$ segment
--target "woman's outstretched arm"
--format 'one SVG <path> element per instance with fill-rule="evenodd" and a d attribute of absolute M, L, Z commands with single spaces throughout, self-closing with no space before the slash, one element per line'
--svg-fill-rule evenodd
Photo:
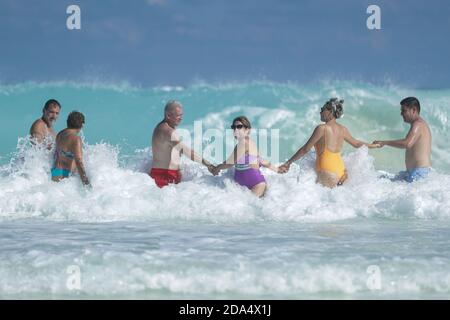
<path fill-rule="evenodd" d="M 350 133 L 348 129 L 345 126 L 344 129 L 344 140 L 351 145 L 356 148 L 359 148 L 363 146 L 364 145 L 368 147 L 369 148 L 380 148 L 381 146 L 380 144 L 368 143 L 355 139 Z"/>
<path fill-rule="evenodd" d="M 306 153 L 308 153 L 313 146 L 320 140 L 324 134 L 325 127 L 324 125 L 320 125 L 316 127 L 311 136 L 304 146 L 303 146 L 285 163 L 281 166 L 280 167 L 280 171 L 284 173 L 288 171 L 291 164 L 296 161 L 303 157 Z"/>
<path fill-rule="evenodd" d="M 227 169 L 233 166 L 237 161 L 237 159 L 244 154 L 245 154 L 245 150 L 240 150 L 244 148 L 238 148 L 240 144 L 236 145 L 233 151 L 230 155 L 227 160 L 226 160 L 221 164 L 218 165 L 213 168 L 213 174 L 216 175 L 222 170 Z"/>
<path fill-rule="evenodd" d="M 278 173 L 281 173 L 280 168 L 276 166 L 271 163 L 267 160 L 264 160 L 260 158 L 260 162 L 261 166 L 262 166 L 271 170 Z"/>

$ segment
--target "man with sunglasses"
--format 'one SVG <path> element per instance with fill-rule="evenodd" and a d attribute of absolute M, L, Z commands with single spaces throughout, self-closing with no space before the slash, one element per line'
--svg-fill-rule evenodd
<path fill-rule="evenodd" d="M 164 118 L 154 129 L 152 137 L 152 145 L 153 161 L 151 170 L 149 174 L 155 181 L 156 185 L 161 188 L 169 184 L 181 182 L 181 173 L 180 169 L 181 153 L 196 162 L 204 164 L 211 173 L 214 166 L 181 142 L 181 140 L 176 131 L 176 127 L 181 123 L 183 115 L 183 108 L 180 102 L 172 100 L 166 104 L 164 112 Z"/>

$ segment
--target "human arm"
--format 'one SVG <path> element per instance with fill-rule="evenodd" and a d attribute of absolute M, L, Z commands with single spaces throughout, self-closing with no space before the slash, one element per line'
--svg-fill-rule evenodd
<path fill-rule="evenodd" d="M 172 145 L 172 147 L 179 151 L 179 152 L 187 157 L 193 161 L 204 165 L 208 168 L 209 172 L 214 167 L 213 165 L 201 156 L 199 155 L 193 150 L 183 143 L 177 134 L 176 131 L 172 131 L 171 134 L 171 138 L 170 142 Z"/>
<path fill-rule="evenodd" d="M 348 178 L 347 168 L 346 170 L 345 168 L 344 173 L 344 174 L 340 179 L 337 184 L 338 186 L 342 186 L 344 183 Z"/>
<path fill-rule="evenodd" d="M 222 170 L 224 170 L 232 167 L 237 162 L 238 156 L 238 146 L 236 146 L 233 151 L 230 155 L 227 160 L 226 160 L 222 163 L 218 165 L 213 168 L 213 174 L 216 175 Z"/>
<path fill-rule="evenodd" d="M 269 161 L 261 159 L 260 162 L 261 166 L 262 166 L 271 170 L 278 173 L 281 173 L 280 168 L 276 166 L 269 162 Z"/>
<path fill-rule="evenodd" d="M 30 129 L 30 134 L 32 141 L 32 143 L 37 143 L 39 144 L 43 142 L 45 138 L 46 134 L 46 130 L 45 125 L 42 120 L 38 120 L 34 122 Z"/>
<path fill-rule="evenodd" d="M 369 148 L 380 148 L 381 146 L 380 144 L 372 143 L 368 143 L 355 139 L 350 133 L 348 129 L 344 127 L 344 140 L 355 148 L 359 148 L 365 145 L 366 146 Z"/>
<path fill-rule="evenodd" d="M 301 147 L 291 158 L 282 165 L 279 168 L 282 173 L 284 173 L 288 171 L 291 164 L 301 158 L 307 153 L 310 151 L 310 150 L 320 139 L 323 136 L 325 128 L 323 125 L 320 125 L 316 127 L 311 136 L 306 143 L 306 144 Z"/>
<path fill-rule="evenodd" d="M 404 139 L 394 140 L 381 140 L 379 141 L 377 140 L 372 143 L 377 144 L 379 144 L 382 148 L 385 144 L 392 147 L 404 149 L 408 149 L 412 147 L 417 141 L 420 136 L 420 126 L 418 123 L 414 123 L 411 127 L 408 133 Z"/>
<path fill-rule="evenodd" d="M 213 165 L 201 156 L 199 155 L 193 150 L 181 142 L 177 145 L 177 147 L 181 152 L 183 154 L 187 157 L 193 161 L 204 165 L 208 167 Z"/>
<path fill-rule="evenodd" d="M 77 169 L 78 173 L 83 184 L 84 185 L 90 187 L 91 185 L 86 173 L 84 166 L 83 159 L 82 143 L 80 138 L 76 136 L 75 140 L 76 139 L 74 143 L 75 144 L 74 149 L 74 159 Z"/>

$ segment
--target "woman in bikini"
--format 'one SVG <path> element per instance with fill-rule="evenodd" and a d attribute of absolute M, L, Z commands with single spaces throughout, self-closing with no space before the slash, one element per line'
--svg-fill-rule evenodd
<path fill-rule="evenodd" d="M 82 153 L 82 142 L 79 133 L 85 121 L 84 116 L 82 113 L 75 111 L 69 114 L 67 121 L 67 128 L 59 132 L 55 139 L 56 144 L 54 158 L 54 163 L 51 172 L 52 180 L 58 182 L 63 179 L 68 177 L 72 174 L 77 171 L 84 185 L 89 186 L 90 184 L 89 180 L 87 177 L 84 167 Z"/>
<path fill-rule="evenodd" d="M 256 146 L 250 138 L 250 133 L 251 125 L 248 119 L 244 116 L 241 116 L 234 119 L 232 123 L 233 135 L 238 142 L 232 153 L 225 162 L 213 168 L 212 172 L 215 176 L 222 170 L 235 166 L 234 180 L 239 184 L 246 187 L 252 191 L 256 196 L 261 197 L 263 196 L 267 188 L 266 180 L 259 170 L 261 166 L 268 168 L 276 172 L 279 172 L 278 168 L 260 157 Z"/>
<path fill-rule="evenodd" d="M 312 135 L 305 145 L 298 150 L 287 162 L 280 167 L 280 171 L 284 173 L 288 171 L 291 164 L 305 155 L 314 146 L 316 153 L 316 164 L 317 182 L 327 187 L 333 188 L 337 185 L 342 185 L 348 176 L 346 171 L 344 162 L 341 156 L 341 152 L 344 141 L 356 148 L 359 148 L 365 144 L 368 148 L 379 148 L 380 145 L 367 143 L 354 139 L 347 128 L 337 123 L 336 120 L 342 116 L 343 112 L 343 106 L 344 100 L 339 100 L 336 98 L 331 98 L 320 110 L 321 121 L 325 123 L 316 127 Z"/>

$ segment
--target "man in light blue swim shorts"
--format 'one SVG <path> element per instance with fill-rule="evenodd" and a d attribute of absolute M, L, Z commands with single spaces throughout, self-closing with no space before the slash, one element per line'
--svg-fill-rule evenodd
<path fill-rule="evenodd" d="M 401 115 L 404 121 L 405 122 L 410 124 L 410 130 L 404 139 L 385 141 L 374 141 L 373 143 L 380 144 L 382 146 L 386 145 L 398 148 L 406 149 L 405 156 L 405 162 L 407 170 L 399 173 L 393 180 L 397 181 L 402 180 L 409 182 L 411 182 L 426 178 L 431 170 L 431 150 L 432 136 L 429 127 L 423 118 L 420 117 L 420 104 L 417 98 L 413 97 L 404 98 L 400 103 L 401 107 Z"/>
<path fill-rule="evenodd" d="M 431 170 L 431 168 L 412 168 L 414 169 L 409 169 L 406 171 L 402 171 L 393 178 L 392 181 L 405 181 L 411 183 L 415 181 L 420 180 L 427 177 Z"/>

